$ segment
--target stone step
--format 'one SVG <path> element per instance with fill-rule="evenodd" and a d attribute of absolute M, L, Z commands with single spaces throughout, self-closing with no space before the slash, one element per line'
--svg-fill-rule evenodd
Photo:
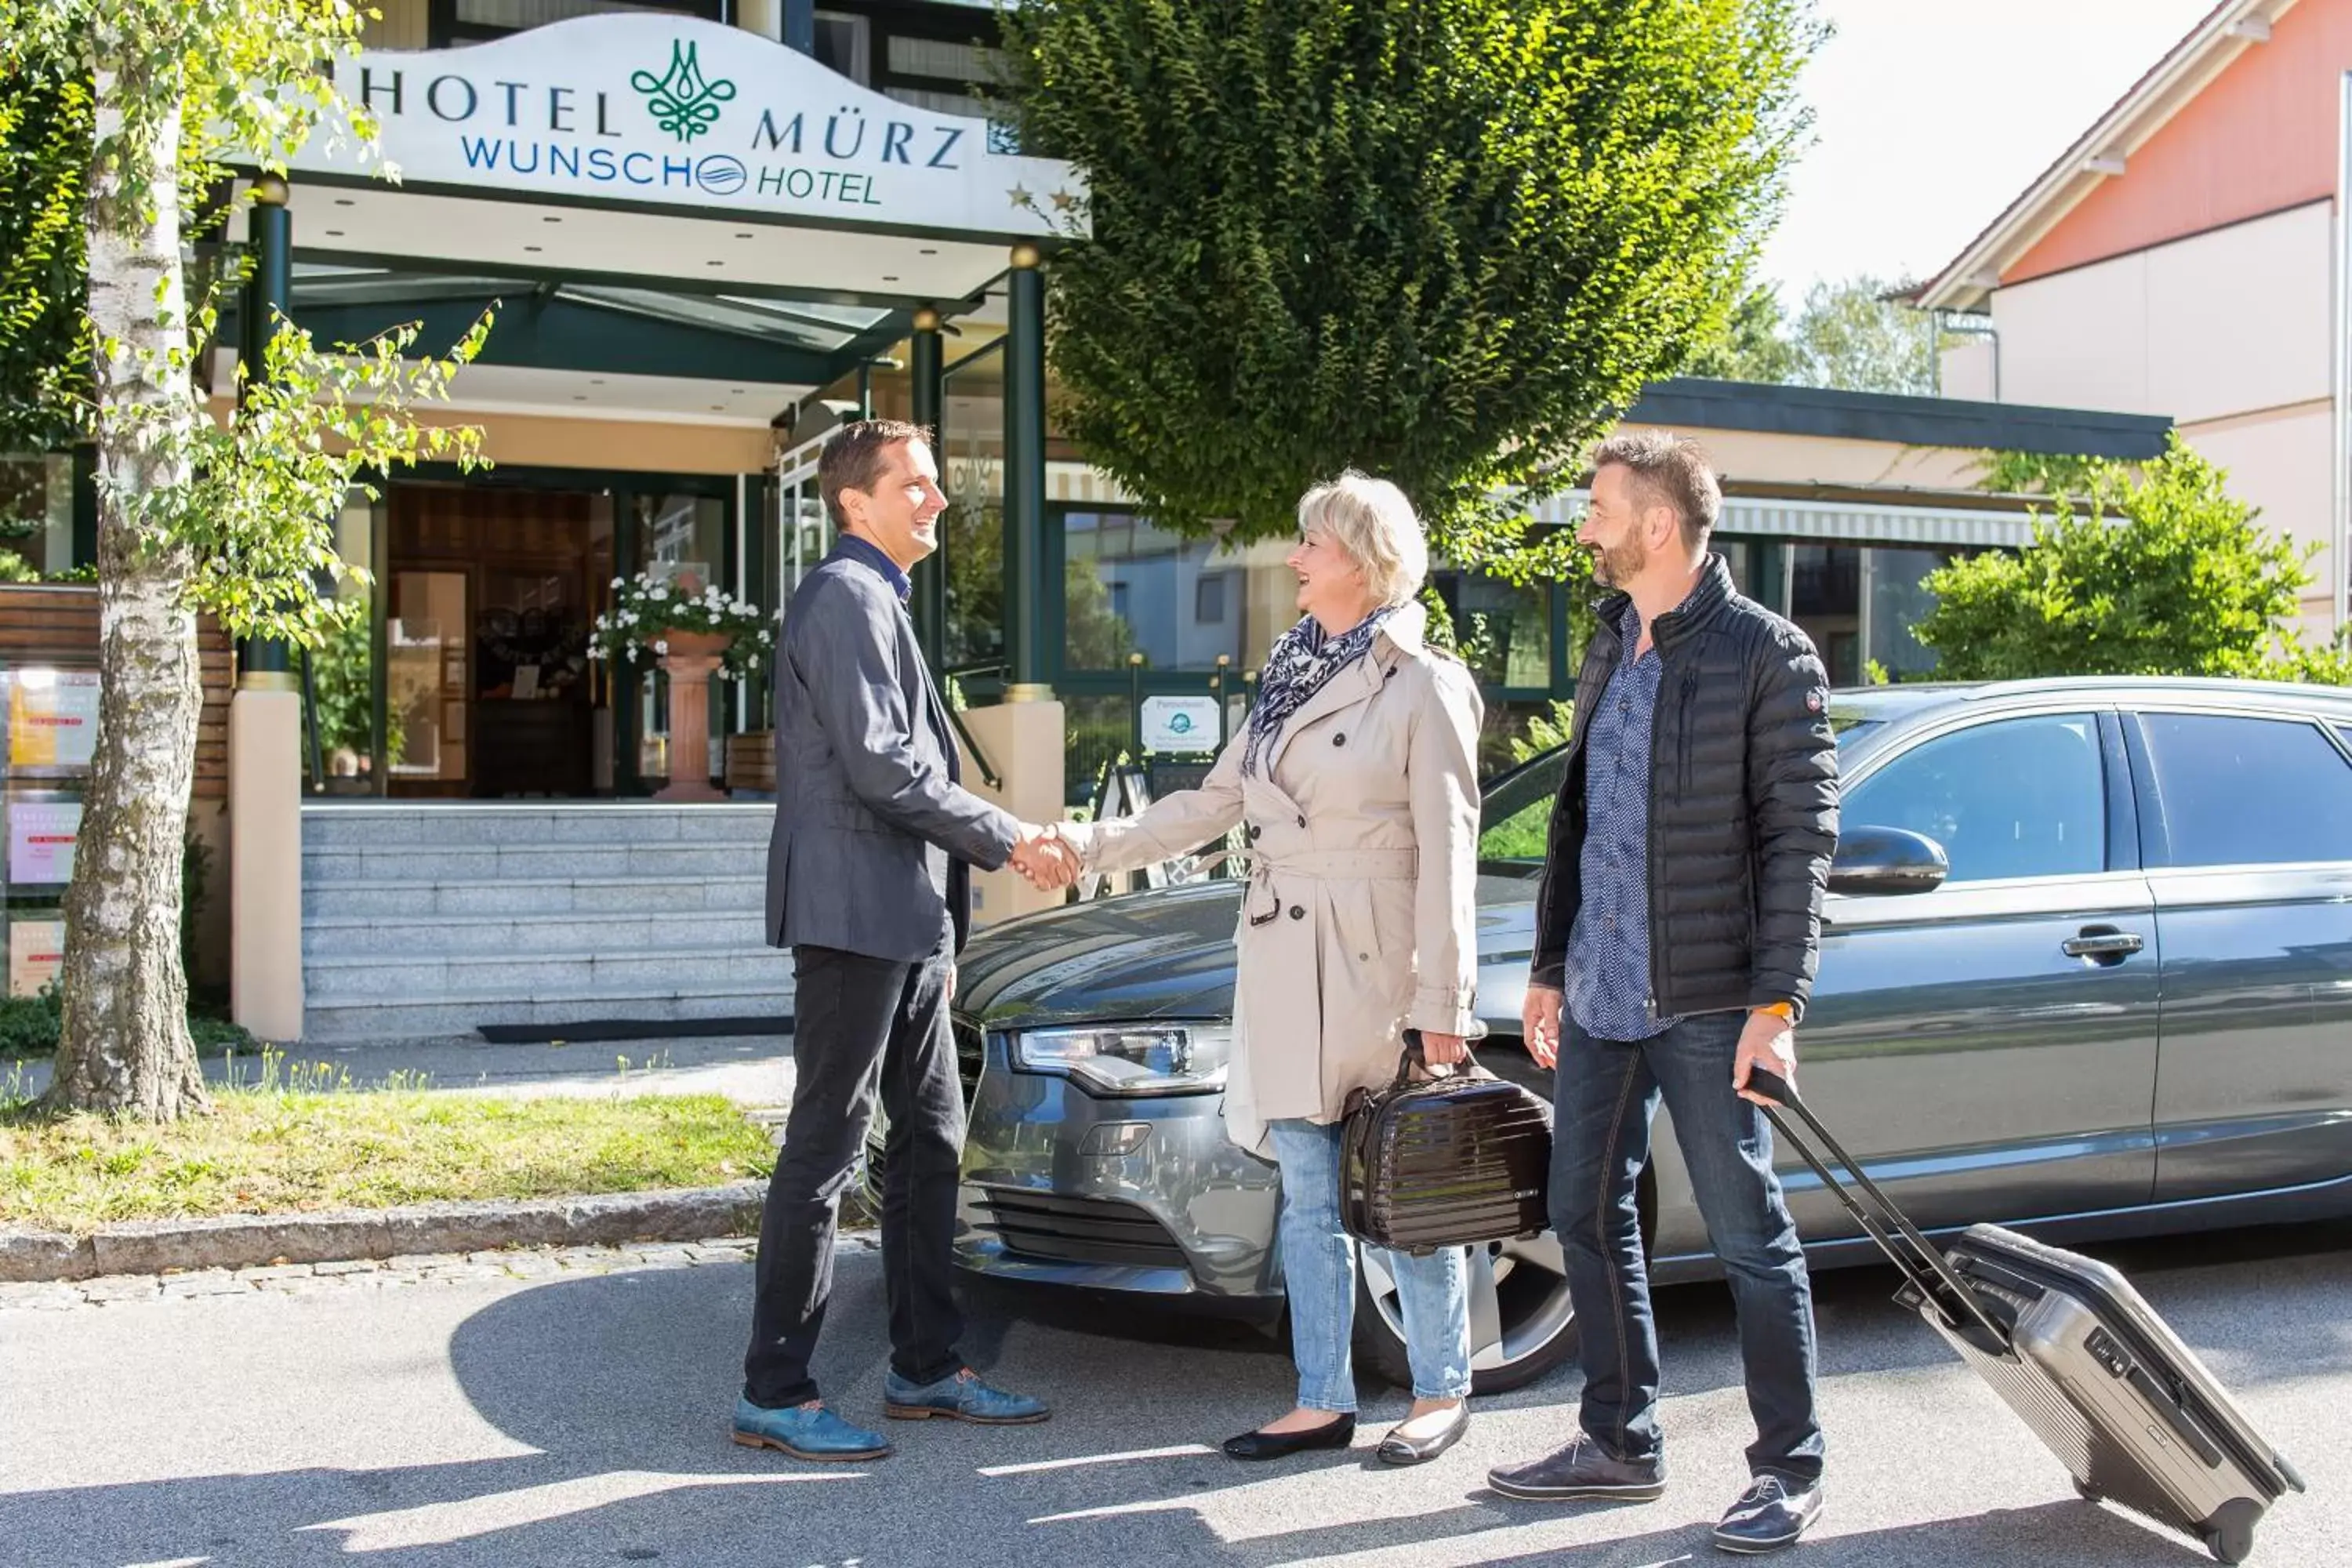
<path fill-rule="evenodd" d="M 765 905 L 765 873 L 692 878 L 639 877 L 424 880 L 329 879 L 311 883 L 304 889 L 305 919 L 373 916 L 399 917 L 496 915 L 558 917 L 576 913 L 646 913 L 760 912 Z"/>
<path fill-rule="evenodd" d="M 473 994 L 447 993 L 390 998 L 310 998 L 306 1007 L 304 1045 L 393 1045 L 410 1040 L 472 1037 L 481 1025 L 554 1026 L 632 1021 L 653 1025 L 713 1019 L 780 1019 L 793 1013 L 793 993 L 788 968 L 782 984 L 763 980 L 700 985 L 687 993 L 658 985 L 612 988 L 587 994 L 558 993 L 529 985 L 508 985 Z"/>
<path fill-rule="evenodd" d="M 320 1001 L 359 997 L 391 998 L 453 993 L 473 995 L 583 996 L 595 992 L 662 990 L 685 996 L 712 986 L 762 983 L 772 988 L 788 984 L 793 970 L 791 952 L 761 945 L 705 951 L 608 952 L 584 950 L 524 952 L 415 954 L 331 953 L 306 956 L 304 966 L 306 995 Z"/>
<path fill-rule="evenodd" d="M 466 803 L 391 803 L 309 804 L 302 812 L 304 849 L 459 847 L 485 845 L 765 844 L 773 823 L 773 803 L 721 803 L 694 805 L 666 805 L 643 802 Z"/>
<path fill-rule="evenodd" d="M 494 953 L 525 964 L 546 952 L 584 952 L 604 954 L 668 952 L 691 954 L 759 947 L 763 943 L 764 912 L 760 907 L 716 910 L 577 913 L 516 912 L 456 915 L 432 912 L 304 916 L 303 949 L 306 958 L 334 955 L 419 955 L 464 956 Z"/>
<path fill-rule="evenodd" d="M 486 882 L 516 879 L 541 881 L 562 879 L 667 878 L 680 880 L 746 875 L 764 870 L 767 849 L 763 839 L 757 843 L 693 842 L 516 845 L 489 843 L 475 846 L 341 846 L 304 848 L 302 874 L 306 889 L 346 881 Z"/>

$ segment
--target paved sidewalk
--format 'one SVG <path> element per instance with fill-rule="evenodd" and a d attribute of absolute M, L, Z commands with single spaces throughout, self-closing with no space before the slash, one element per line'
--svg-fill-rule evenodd
<path fill-rule="evenodd" d="M 0 1283 L 0 1311 L 59 1310 L 260 1293 L 291 1296 L 468 1281 L 537 1281 L 604 1275 L 618 1271 L 748 1263 L 756 1252 L 756 1241 L 747 1237 L 688 1243 L 646 1243 L 617 1247 L 528 1247 L 488 1252 L 409 1255 L 385 1258 L 175 1272 L 160 1275 L 117 1275 L 56 1283 Z M 869 1230 L 845 1230 L 838 1235 L 837 1253 L 868 1253 L 878 1248 L 878 1234 Z"/>
<path fill-rule="evenodd" d="M 422 1080 L 421 1088 L 513 1097 L 718 1093 L 753 1108 L 779 1108 L 789 1104 L 794 1081 L 791 1036 L 689 1037 L 564 1044 L 498 1045 L 468 1038 L 395 1046 L 291 1047 L 284 1053 L 289 1069 L 320 1062 L 337 1073 L 348 1072 L 354 1088 L 374 1088 L 397 1074 Z M 253 1080 L 261 1066 L 250 1054 L 233 1058 L 207 1058 L 203 1064 L 208 1081 Z M 49 1083 L 50 1063 L 41 1060 L 23 1063 L 23 1089 L 39 1094 Z M 0 1080 L 10 1070 L 0 1063 Z"/>

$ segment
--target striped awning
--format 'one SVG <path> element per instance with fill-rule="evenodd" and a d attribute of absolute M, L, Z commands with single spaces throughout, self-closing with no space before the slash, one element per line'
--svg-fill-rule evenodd
<path fill-rule="evenodd" d="M 2032 520 L 2025 511 L 1879 504 L 1823 500 L 1784 500 L 1727 496 L 1717 532 L 1731 536 L 1815 539 L 1867 543 L 1976 548 L 1993 547 L 2019 548 L 2032 542 Z M 1552 497 L 1535 510 L 1538 521 L 1569 525 L 1580 514 L 1587 497 L 1578 490 Z"/>
<path fill-rule="evenodd" d="M 2032 519 L 2022 510 L 1887 504 L 1827 500 L 1784 500 L 1732 496 L 1726 499 L 1717 531 L 1728 536 L 1813 539 L 1863 543 L 1972 548 L 2021 548 L 2032 542 Z M 1130 501 L 1114 480 L 1082 463 L 1063 461 L 1048 464 L 1047 495 L 1054 501 L 1119 506 Z M 1588 493 L 1575 489 L 1549 498 L 1533 510 L 1538 523 L 1570 526 L 1582 511 Z"/>

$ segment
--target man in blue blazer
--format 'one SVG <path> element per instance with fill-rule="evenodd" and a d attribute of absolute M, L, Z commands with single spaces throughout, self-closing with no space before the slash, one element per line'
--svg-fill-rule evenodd
<path fill-rule="evenodd" d="M 969 928 L 969 869 L 1013 864 L 1041 883 L 1064 879 L 1066 849 L 962 787 L 951 729 L 905 609 L 910 566 L 933 552 L 946 503 L 926 429 L 871 419 L 845 426 L 821 455 L 818 482 L 840 540 L 790 599 L 775 669 L 778 806 L 769 856 L 766 926 L 770 942 L 794 951 L 796 1088 L 762 1219 L 751 1342 L 732 1431 L 736 1442 L 814 1460 L 865 1461 L 888 1455 L 890 1443 L 839 1416 L 821 1398 L 809 1369 L 829 1297 L 837 1210 L 868 1133 L 877 1089 L 888 1117 L 881 1244 L 892 1349 L 884 1391 L 887 1415 L 1017 1425 L 1046 1418 L 1042 1402 L 982 1384 L 957 1353 L 962 1322 L 950 1289 L 952 1230 L 965 1119 L 948 1015 L 958 953 Z"/>

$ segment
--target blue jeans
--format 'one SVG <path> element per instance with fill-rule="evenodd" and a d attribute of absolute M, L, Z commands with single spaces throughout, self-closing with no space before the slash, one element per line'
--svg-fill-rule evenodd
<path fill-rule="evenodd" d="M 1771 1165 L 1772 1136 L 1763 1111 L 1732 1091 L 1732 1073 L 1744 1011 L 1687 1017 L 1646 1041 L 1598 1040 L 1567 1019 L 1556 1072 L 1554 1145 L 1549 1205 L 1580 1331 L 1580 1355 L 1586 1379 L 1580 1412 L 1581 1429 L 1617 1458 L 1638 1461 L 1659 1456 L 1662 1443 L 1656 1411 L 1662 1376 L 1639 1226 L 1636 1181 L 1649 1156 L 1652 1121 L 1662 1097 L 1670 1110 L 1697 1203 L 1734 1296 L 1748 1401 L 1759 1436 L 1747 1451 L 1751 1471 L 1810 1484 L 1821 1474 L 1824 1443 L 1816 1411 L 1814 1329 L 1805 1259 Z"/>
<path fill-rule="evenodd" d="M 1283 1268 L 1290 1310 L 1292 1346 L 1299 1377 L 1297 1403 L 1302 1407 L 1346 1413 L 1358 1408 L 1349 1352 L 1356 1297 L 1356 1241 L 1343 1230 L 1339 1215 L 1341 1126 L 1279 1119 L 1268 1123 L 1281 1178 L 1282 1205 L 1279 1228 Z M 1419 1257 L 1374 1248 L 1397 1282 L 1416 1398 L 1466 1398 L 1472 1384 L 1466 1248 L 1454 1247 Z"/>

